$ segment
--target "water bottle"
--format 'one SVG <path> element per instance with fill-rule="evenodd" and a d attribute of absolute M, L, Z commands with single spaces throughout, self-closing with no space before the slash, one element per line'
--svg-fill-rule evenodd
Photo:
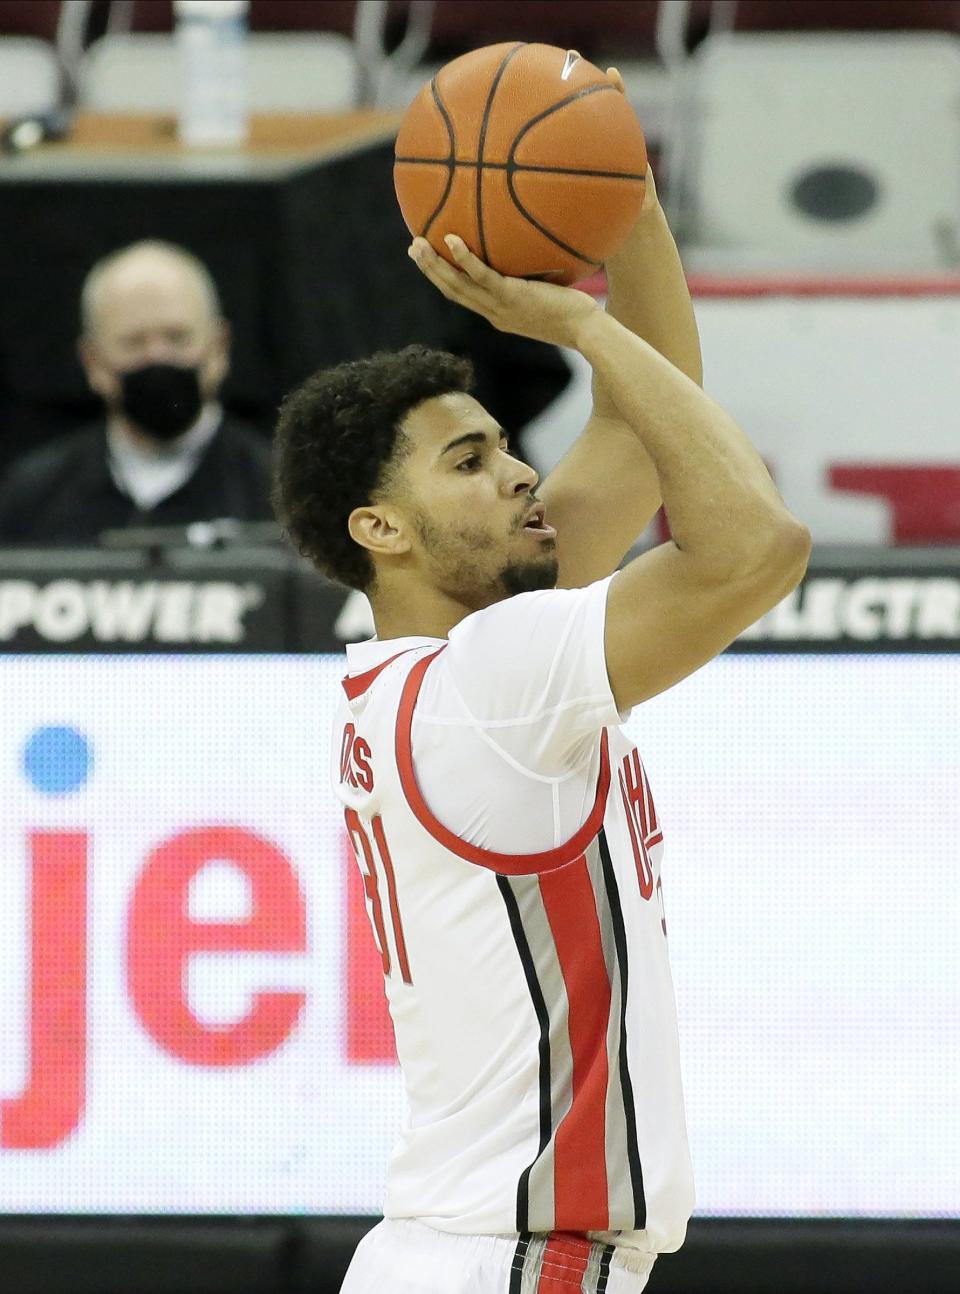
<path fill-rule="evenodd" d="M 196 147 L 236 146 L 245 142 L 248 132 L 247 78 L 245 34 L 249 0 L 174 0 L 177 42 L 179 46 L 182 78 L 178 132 L 183 144 Z"/>

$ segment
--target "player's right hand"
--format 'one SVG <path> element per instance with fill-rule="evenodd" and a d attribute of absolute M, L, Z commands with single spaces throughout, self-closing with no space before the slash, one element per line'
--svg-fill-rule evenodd
<path fill-rule="evenodd" d="M 457 267 L 451 265 L 434 251 L 425 238 L 416 237 L 407 252 L 421 271 L 445 297 L 483 316 L 498 330 L 566 347 L 575 347 L 580 329 L 587 318 L 600 308 L 593 298 L 573 288 L 500 275 L 469 251 L 462 239 L 452 234 L 444 239 Z"/>

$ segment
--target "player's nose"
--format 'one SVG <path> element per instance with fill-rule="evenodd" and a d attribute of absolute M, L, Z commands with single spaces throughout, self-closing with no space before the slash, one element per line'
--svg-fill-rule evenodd
<path fill-rule="evenodd" d="M 510 494 L 517 495 L 532 491 L 536 488 L 539 481 L 539 475 L 533 467 L 521 460 L 513 460 L 511 464 L 510 479 Z"/>

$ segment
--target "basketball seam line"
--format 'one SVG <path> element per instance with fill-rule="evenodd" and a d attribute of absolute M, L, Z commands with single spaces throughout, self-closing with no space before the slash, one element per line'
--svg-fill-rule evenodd
<path fill-rule="evenodd" d="M 520 200 L 515 190 L 514 181 L 512 173 L 507 172 L 507 180 L 509 193 L 516 207 L 525 218 L 532 225 L 547 239 L 562 250 L 580 261 L 597 269 L 602 268 L 603 262 L 588 257 L 579 251 L 565 243 L 542 224 L 531 214 Z"/>
<path fill-rule="evenodd" d="M 506 162 L 476 161 L 456 158 L 452 163 L 454 169 L 458 167 L 490 169 L 512 172 L 528 172 L 571 175 L 580 175 L 593 178 L 623 179 L 637 182 L 646 180 L 647 172 L 640 173 L 594 170 L 589 170 L 580 168 Z M 450 157 L 436 158 L 395 156 L 395 164 L 451 166 Z"/>
<path fill-rule="evenodd" d="M 435 102 L 444 122 L 448 135 L 450 152 L 445 162 L 448 168 L 446 184 L 438 204 L 430 215 L 421 233 L 422 237 L 427 237 L 431 226 L 440 213 L 448 198 L 455 174 L 456 137 L 452 121 L 441 98 L 436 75 L 431 79 L 431 89 Z"/>
<path fill-rule="evenodd" d="M 488 263 L 488 257 L 483 222 L 482 201 L 483 155 L 486 136 L 495 95 L 507 65 L 517 52 L 524 47 L 525 42 L 518 42 L 503 58 L 493 78 L 484 108 L 478 142 L 478 163 L 476 185 L 476 212 L 481 258 Z"/>
<path fill-rule="evenodd" d="M 615 89 L 611 83 L 595 83 L 580 89 L 551 105 L 536 116 L 528 120 L 522 127 L 511 145 L 508 160 L 512 160 L 520 141 L 533 127 L 546 118 L 571 103 L 595 93 Z"/>
<path fill-rule="evenodd" d="M 512 200 L 519 211 L 543 236 L 566 253 L 575 257 L 582 262 L 597 269 L 602 268 L 602 262 L 588 257 L 573 247 L 565 243 L 545 226 L 535 219 L 520 200 L 516 192 L 514 180 L 514 172 L 508 165 L 514 162 L 516 151 L 522 139 L 533 127 L 569 104 L 595 93 L 616 89 L 610 82 L 603 82 L 590 85 L 573 92 L 526 122 L 514 139 L 508 154 L 507 185 Z"/>

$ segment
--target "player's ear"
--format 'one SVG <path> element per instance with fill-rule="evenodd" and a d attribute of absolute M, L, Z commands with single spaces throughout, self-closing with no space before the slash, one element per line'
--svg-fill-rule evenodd
<path fill-rule="evenodd" d="M 365 506 L 352 511 L 348 519 L 348 531 L 354 542 L 372 553 L 388 556 L 395 556 L 408 552 L 411 546 L 407 531 L 400 518 L 382 506 Z"/>

